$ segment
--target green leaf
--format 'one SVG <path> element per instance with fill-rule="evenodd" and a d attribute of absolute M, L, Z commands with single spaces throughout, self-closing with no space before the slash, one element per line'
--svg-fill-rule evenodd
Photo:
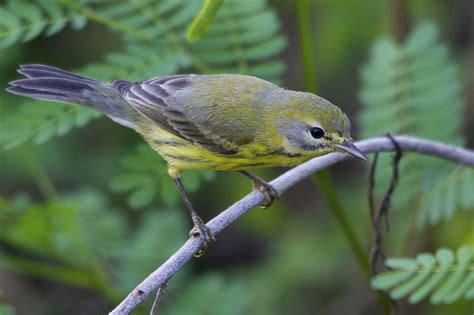
<path fill-rule="evenodd" d="M 73 13 L 73 9 L 66 2 L 43 0 L 37 0 L 36 2 L 30 3 L 23 1 L 8 1 L 7 5 L 0 8 L 0 49 L 9 46 L 21 40 L 24 42 L 29 41 L 37 37 L 43 32 L 48 36 L 52 35 L 60 31 L 66 26 L 68 22 L 72 23 L 75 29 L 80 29 L 86 24 L 86 18 L 77 12 Z"/>
<path fill-rule="evenodd" d="M 77 106 L 64 105 L 43 101 L 38 101 L 28 101 L 21 105 L 18 112 L 8 115 L 2 120 L 3 124 L 0 140 L 0 144 L 6 149 L 11 149 L 31 139 L 38 144 L 42 144 L 57 136 L 63 136 L 73 128 L 83 126 L 86 122 L 91 120 L 100 116 L 100 114 L 90 109 Z"/>
<path fill-rule="evenodd" d="M 2 8 L 0 8 L 0 47 L 3 48 L 13 44 L 20 39 L 22 34 L 21 25 L 18 17 L 10 14 L 11 13 Z"/>
<path fill-rule="evenodd" d="M 140 187 L 132 193 L 129 199 L 129 205 L 133 208 L 141 208 L 145 206 L 150 204 L 153 200 L 157 193 L 157 188 L 153 179 L 149 179 L 143 182 L 141 187 Z"/>
<path fill-rule="evenodd" d="M 389 290 L 392 298 L 399 299 L 409 296 L 409 302 L 413 304 L 418 303 L 429 296 L 432 304 L 450 304 L 462 298 L 467 299 L 474 299 L 471 293 L 474 288 L 474 260 L 471 254 L 472 247 L 465 246 L 458 249 L 455 256 L 452 250 L 443 248 L 437 250 L 436 254 L 424 253 L 418 254 L 415 259 L 407 258 L 391 258 L 386 260 L 385 264 L 393 270 L 385 272 L 375 276 L 371 281 L 371 285 L 374 289 Z"/>
<path fill-rule="evenodd" d="M 167 205 L 176 205 L 180 199 L 175 184 L 169 175 L 167 169 L 167 165 L 164 160 L 160 158 L 158 154 L 143 143 L 138 146 L 136 153 L 128 156 L 123 160 L 123 170 L 121 174 L 112 179 L 110 183 L 110 188 L 115 191 L 122 192 L 131 191 L 128 201 L 131 208 L 143 208 L 149 205 L 158 197 Z M 208 171 L 190 171 L 183 174 L 183 184 L 188 192 L 196 191 L 202 184 L 211 180 L 215 177 L 215 173 Z"/>
<path fill-rule="evenodd" d="M 474 176 L 474 170 L 468 167 L 458 166 L 447 176 L 432 186 L 430 190 L 424 193 L 421 199 L 421 208 L 418 217 L 418 223 L 421 228 L 429 223 L 434 224 L 438 223 L 442 220 L 452 217 L 459 209 L 474 210 L 474 198 L 472 198 L 472 191 L 474 191 L 474 181 L 471 180 Z"/>
<path fill-rule="evenodd" d="M 446 303 L 449 301 L 454 301 L 451 299 L 447 299 L 450 297 L 451 293 L 461 286 L 461 282 L 466 273 L 469 269 L 471 261 L 470 255 L 461 254 L 460 256 L 458 253 L 458 265 L 456 269 L 452 273 L 448 279 L 433 293 L 430 299 L 430 303 L 437 304 Z M 452 252 L 445 249 L 442 249 L 437 252 L 444 251 L 452 256 Z M 458 252 L 464 253 L 470 250 L 461 248 Z"/>
<path fill-rule="evenodd" d="M 375 277 L 371 280 L 371 286 L 375 289 L 383 289 L 390 288 L 396 285 L 405 281 L 412 276 L 413 272 L 405 270 L 399 270 L 401 271 L 396 270 L 398 271 L 391 271 L 380 274 Z"/>
<path fill-rule="evenodd" d="M 168 308 L 163 311 L 163 314 L 196 314 L 219 315 L 223 314 L 232 315 L 245 314 L 249 312 L 249 302 L 251 297 L 249 291 L 242 282 L 237 279 L 228 280 L 222 276 L 216 273 L 212 273 L 200 277 L 189 284 L 180 293 L 176 301 Z"/>
<path fill-rule="evenodd" d="M 423 299 L 427 297 L 441 282 L 448 273 L 449 267 L 452 262 L 454 257 L 448 252 L 438 251 L 437 256 L 439 264 L 440 271 L 434 275 L 417 289 L 417 291 L 412 294 L 409 299 L 409 302 L 413 304 L 419 303 Z M 418 254 L 417 261 L 419 258 L 419 256 L 424 255 L 430 260 L 434 263 L 436 263 L 435 257 L 430 254 Z M 432 266 L 435 264 L 431 264 Z"/>
<path fill-rule="evenodd" d="M 185 240 L 187 235 L 184 216 L 180 213 L 178 209 L 162 210 L 153 209 L 150 213 L 145 216 L 141 222 L 139 227 L 135 234 L 130 237 L 127 246 L 126 244 L 127 251 L 122 251 L 121 266 L 116 271 L 118 279 L 118 285 L 120 292 L 127 293 L 132 289 L 175 251 Z"/>
<path fill-rule="evenodd" d="M 433 139 L 447 143 L 460 144 L 464 142 L 459 132 L 462 120 L 461 111 L 463 104 L 461 97 L 461 85 L 458 74 L 458 68 L 451 60 L 447 46 L 438 42 L 438 30 L 434 24 L 425 22 L 417 25 L 409 35 L 404 43 L 400 44 L 389 38 L 380 39 L 373 46 L 369 61 L 364 67 L 361 73 L 363 84 L 359 97 L 364 106 L 359 116 L 362 137 L 378 136 L 387 133 L 406 134 Z M 418 217 L 418 226 L 422 228 L 427 222 L 435 223 L 452 216 L 461 194 L 457 188 L 462 186 L 443 185 L 442 194 L 430 193 L 437 183 L 441 184 L 453 168 L 449 162 L 432 158 L 405 155 L 400 165 L 400 181 L 393 199 L 394 209 L 402 209 L 413 210 L 411 205 L 415 204 L 426 194 L 430 194 L 429 200 L 422 201 L 423 209 Z M 381 195 L 391 176 L 390 158 L 382 157 L 378 165 L 376 181 L 376 193 Z"/>
<path fill-rule="evenodd" d="M 411 271 L 417 270 L 418 266 L 415 261 L 409 258 L 390 258 L 385 261 L 385 264 L 390 268 Z"/>
<path fill-rule="evenodd" d="M 38 254 L 52 257 L 72 266 L 94 269 L 97 257 L 104 258 L 115 257 L 121 250 L 125 238 L 126 226 L 124 218 L 121 214 L 112 209 L 102 195 L 95 191 L 87 190 L 66 196 L 62 201 L 44 204 L 31 204 L 24 211 L 18 212 L 10 220 L 8 225 L 0 231 L 0 238 L 8 243 Z M 0 212 L 4 211 L 0 207 Z"/>
<path fill-rule="evenodd" d="M 128 40 L 133 43 L 141 42 L 151 46 L 149 42 L 158 41 L 158 45 L 152 46 L 155 52 L 171 48 L 175 51 L 189 57 L 192 65 L 200 71 L 211 73 L 233 72 L 237 73 L 250 74 L 253 68 L 265 63 L 269 57 L 273 57 L 281 52 L 286 44 L 286 39 L 277 33 L 280 27 L 279 19 L 274 11 L 269 9 L 265 0 L 254 0 L 243 5 L 237 0 L 224 1 L 216 17 L 206 33 L 195 43 L 188 43 L 186 39 L 186 27 L 198 13 L 203 1 L 188 1 L 182 0 L 162 1 L 162 6 L 154 6 L 148 1 L 99 5 L 94 8 L 94 12 L 100 20 L 107 19 L 104 23 L 117 31 L 126 33 Z M 263 78 L 274 81 L 282 74 L 282 67 L 278 64 L 273 71 L 261 72 Z"/>

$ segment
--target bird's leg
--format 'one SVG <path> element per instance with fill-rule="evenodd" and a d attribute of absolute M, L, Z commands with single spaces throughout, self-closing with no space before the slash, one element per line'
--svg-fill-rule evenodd
<path fill-rule="evenodd" d="M 253 184 L 254 190 L 258 190 L 259 191 L 264 195 L 264 199 L 261 205 L 262 208 L 268 208 L 272 204 L 274 199 L 279 199 L 280 197 L 278 193 L 274 187 L 259 177 L 250 173 L 246 171 L 242 170 L 243 171 L 238 171 L 243 174 L 251 180 Z"/>
<path fill-rule="evenodd" d="M 203 240 L 203 244 L 201 248 L 195 256 L 199 257 L 203 256 L 209 244 L 215 241 L 215 237 L 209 227 L 206 226 L 195 210 L 186 193 L 181 181 L 179 177 L 175 177 L 174 180 L 181 196 L 191 216 L 194 226 L 190 233 L 190 237 L 199 237 Z"/>

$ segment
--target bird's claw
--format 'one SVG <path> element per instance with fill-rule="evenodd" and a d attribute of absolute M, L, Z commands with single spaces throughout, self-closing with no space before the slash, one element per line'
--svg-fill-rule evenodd
<path fill-rule="evenodd" d="M 280 196 L 276 189 L 270 184 L 262 180 L 255 180 L 254 183 L 254 189 L 259 191 L 264 195 L 264 199 L 260 205 L 261 208 L 266 208 L 270 207 L 275 199 L 280 199 Z"/>
<path fill-rule="evenodd" d="M 207 249 L 208 245 L 209 245 L 214 242 L 215 242 L 215 237 L 213 233 L 210 228 L 205 225 L 201 218 L 197 217 L 197 218 L 193 220 L 195 225 L 194 225 L 193 229 L 189 232 L 190 237 L 194 237 L 194 238 L 198 237 L 201 238 L 202 242 L 202 246 L 201 247 L 195 255 L 195 257 L 202 257 L 205 253 Z"/>

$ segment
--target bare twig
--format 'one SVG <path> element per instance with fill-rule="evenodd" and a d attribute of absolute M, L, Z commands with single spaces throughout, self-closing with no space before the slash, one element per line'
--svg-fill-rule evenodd
<path fill-rule="evenodd" d="M 371 194 L 370 199 L 370 208 L 373 218 L 374 242 L 371 251 L 370 262 L 372 275 L 377 274 L 377 262 L 380 258 L 385 259 L 382 249 L 382 240 L 381 221 L 385 220 L 387 232 L 389 229 L 388 213 L 390 206 L 391 198 L 398 182 L 399 175 L 399 165 L 402 155 L 402 151 L 399 145 L 390 134 L 386 134 L 387 138 L 392 142 L 395 148 L 395 154 L 393 157 L 392 175 L 389 186 L 384 195 L 382 201 L 376 214 L 373 217 L 374 211 L 373 192 L 375 169 L 376 159 L 375 159 L 371 169 L 369 183 L 370 181 L 370 190 Z"/>
<path fill-rule="evenodd" d="M 370 195 L 369 199 L 371 216 L 372 216 L 372 222 L 374 233 L 374 242 L 371 249 L 370 262 L 371 271 L 372 275 L 377 274 L 377 263 L 379 259 L 385 259 L 382 247 L 382 234 L 381 227 L 382 221 L 384 218 L 387 232 L 389 229 L 389 224 L 388 213 L 390 206 L 392 196 L 398 183 L 399 175 L 399 164 L 402 157 L 402 151 L 399 145 L 392 136 L 390 133 L 385 136 L 393 143 L 396 152 L 392 159 L 392 175 L 389 186 L 384 195 L 381 203 L 377 212 L 375 214 L 373 191 L 375 180 L 374 181 L 378 153 L 375 153 L 374 161 L 371 167 L 369 178 L 369 186 Z M 381 292 L 391 303 L 395 313 L 398 309 L 398 303 L 385 292 Z"/>
<path fill-rule="evenodd" d="M 184 264 L 188 262 L 201 247 L 200 238 L 192 237 L 182 247 L 157 269 L 153 272 L 128 295 L 110 314 L 115 315 L 129 314 L 152 292 L 172 277 Z M 474 151 L 453 146 L 434 141 L 405 136 L 393 136 L 403 151 L 410 151 L 433 156 L 452 161 L 469 166 L 474 167 Z M 313 173 L 349 158 L 349 155 L 341 153 L 332 153 L 327 155 L 310 160 L 286 172 L 270 183 L 280 195 Z M 259 191 L 254 191 L 249 194 L 222 212 L 206 224 L 215 235 L 223 230 L 254 207 L 258 206 L 262 201 L 264 197 Z M 373 138 L 355 143 L 361 150 L 367 153 L 393 151 L 395 146 L 388 138 Z"/>
<path fill-rule="evenodd" d="M 151 315 L 156 315 L 157 313 L 158 307 L 160 303 L 162 295 L 164 294 L 167 284 L 166 282 L 165 282 L 158 287 L 154 302 L 151 309 L 150 314 Z"/>
<path fill-rule="evenodd" d="M 374 222 L 375 214 L 374 192 L 375 180 L 375 172 L 378 160 L 378 152 L 374 153 L 374 158 L 370 168 L 369 177 L 368 197 L 369 207 L 371 222 L 372 223 Z"/>

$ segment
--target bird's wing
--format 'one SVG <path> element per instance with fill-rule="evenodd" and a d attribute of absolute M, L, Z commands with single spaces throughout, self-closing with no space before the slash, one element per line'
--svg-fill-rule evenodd
<path fill-rule="evenodd" d="M 173 96 L 179 91 L 187 87 L 192 84 L 192 80 L 195 75 L 177 75 L 157 78 L 137 83 L 120 80 L 114 82 L 114 86 L 126 101 L 138 112 L 147 119 L 173 134 L 215 153 L 228 155 L 237 153 L 237 147 L 233 147 L 229 140 L 221 137 L 211 136 L 205 133 L 192 121 L 186 115 L 185 108 L 173 100 Z"/>

